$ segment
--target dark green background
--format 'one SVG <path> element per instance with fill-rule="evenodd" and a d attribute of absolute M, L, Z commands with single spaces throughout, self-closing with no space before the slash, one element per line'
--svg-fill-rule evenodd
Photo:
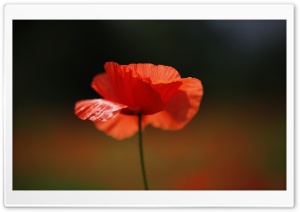
<path fill-rule="evenodd" d="M 75 20 L 70 21 L 54 20 L 13 20 L 13 188 L 17 190 L 54 189 L 143 189 L 142 179 L 139 161 L 137 135 L 119 142 L 97 130 L 90 121 L 82 121 L 75 116 L 73 110 L 75 102 L 82 99 L 99 98 L 98 94 L 90 88 L 91 81 L 96 74 L 104 71 L 103 66 L 106 61 L 114 61 L 120 64 L 139 63 L 148 63 L 168 65 L 178 70 L 182 77 L 194 77 L 200 79 L 204 87 L 204 95 L 199 112 L 185 128 L 179 131 L 165 131 L 147 126 L 144 135 L 144 153 L 150 189 L 165 190 L 176 189 L 243 190 L 269 190 L 286 189 L 286 22 L 282 20 L 157 20 L 111 20 L 87 21 Z"/>

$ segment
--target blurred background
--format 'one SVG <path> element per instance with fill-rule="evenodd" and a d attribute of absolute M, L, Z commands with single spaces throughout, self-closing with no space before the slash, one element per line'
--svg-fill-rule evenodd
<path fill-rule="evenodd" d="M 97 130 L 91 121 L 82 121 L 74 115 L 75 101 L 100 97 L 90 86 L 93 76 L 104 71 L 103 66 L 106 61 L 114 61 L 120 64 L 139 63 L 148 63 L 168 65 L 178 70 L 182 77 L 192 77 L 200 79 L 204 87 L 204 94 L 199 112 L 186 127 L 178 131 L 165 131 L 147 126 L 144 132 L 144 155 L 149 187 L 153 190 L 286 190 L 286 22 L 278 20 L 111 20 L 63 20 L 13 20 L 13 190 L 143 190 L 137 135 L 120 141 L 116 140 Z"/>

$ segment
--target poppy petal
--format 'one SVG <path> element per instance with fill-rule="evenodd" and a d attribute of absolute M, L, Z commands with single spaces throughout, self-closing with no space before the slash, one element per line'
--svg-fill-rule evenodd
<path fill-rule="evenodd" d="M 108 100 L 115 101 L 117 101 L 117 99 L 116 99 L 112 85 L 106 73 L 102 73 L 97 75 L 93 78 L 93 80 L 91 86 L 94 90 L 104 98 Z"/>
<path fill-rule="evenodd" d="M 203 88 L 201 83 L 198 79 L 192 78 L 186 78 L 182 80 L 182 84 L 179 88 L 177 92 L 172 96 L 166 104 L 166 108 L 165 110 L 155 114 L 147 116 L 147 122 L 151 124 L 155 127 L 160 128 L 167 130 L 177 130 L 183 128 L 194 116 L 198 111 L 203 94 Z"/>
<path fill-rule="evenodd" d="M 177 92 L 179 87 L 181 86 L 182 82 L 180 81 L 174 81 L 176 82 L 166 83 L 152 84 L 151 87 L 157 91 L 160 95 L 163 102 L 165 103 Z"/>
<path fill-rule="evenodd" d="M 167 102 L 170 97 L 177 91 L 178 87 L 182 84 L 181 80 L 180 75 L 177 71 L 177 70 L 172 67 L 169 66 L 148 64 L 129 64 L 128 66 L 132 71 L 136 71 L 143 80 L 149 83 L 151 87 L 155 89 L 161 96 L 161 98 L 163 102 Z"/>
<path fill-rule="evenodd" d="M 142 79 L 147 80 L 154 84 L 159 83 L 166 83 L 174 81 L 178 81 L 181 80 L 180 74 L 173 67 L 161 65 L 145 64 L 129 64 L 128 67 L 129 68 L 134 71 L 138 73 L 138 74 Z"/>
<path fill-rule="evenodd" d="M 84 120 L 87 119 L 94 121 L 98 120 L 101 121 L 106 121 L 113 118 L 114 117 L 118 114 L 119 114 L 122 109 L 127 108 L 127 106 L 109 101 L 102 99 L 92 99 L 90 100 L 84 100 L 80 101 L 75 104 L 75 113 L 79 118 Z"/>
<path fill-rule="evenodd" d="M 130 137 L 134 135 L 138 130 L 138 117 L 134 115 L 125 115 L 120 113 L 112 119 L 109 120 L 105 122 L 98 121 L 94 121 L 96 128 L 117 139 L 122 139 Z M 144 120 L 142 123 L 143 127 L 145 127 L 146 123 Z"/>
<path fill-rule="evenodd" d="M 139 77 L 135 71 L 133 71 L 126 66 L 120 66 L 119 64 L 112 62 L 106 62 L 104 67 L 107 73 L 108 77 L 112 84 L 114 91 L 115 95 L 119 102 L 125 105 L 128 105 L 128 110 L 131 111 L 131 114 L 140 114 L 138 113 L 147 114 L 153 114 L 163 110 L 165 107 L 165 105 L 161 98 L 161 95 L 146 82 L 139 78 Z"/>

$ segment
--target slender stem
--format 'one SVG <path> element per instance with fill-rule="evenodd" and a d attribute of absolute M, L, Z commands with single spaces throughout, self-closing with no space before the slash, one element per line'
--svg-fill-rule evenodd
<path fill-rule="evenodd" d="M 146 176 L 146 172 L 144 162 L 143 152 L 142 141 L 142 116 L 140 113 L 138 116 L 138 123 L 139 145 L 140 159 L 142 172 L 144 185 L 145 190 L 148 190 L 148 188 Z"/>

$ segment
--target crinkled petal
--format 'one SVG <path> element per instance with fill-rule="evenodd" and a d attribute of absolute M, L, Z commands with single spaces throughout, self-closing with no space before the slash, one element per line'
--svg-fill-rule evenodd
<path fill-rule="evenodd" d="M 115 117 L 105 122 L 99 121 L 94 121 L 96 128 L 117 139 L 121 139 L 128 138 L 134 135 L 138 130 L 138 116 L 133 115 L 129 115 L 119 114 Z M 143 127 L 147 124 L 143 121 L 143 123 L 142 121 Z"/>
<path fill-rule="evenodd" d="M 137 72 L 140 77 L 145 80 L 150 80 L 150 82 L 154 84 L 161 83 L 167 83 L 181 80 L 180 74 L 173 67 L 161 65 L 145 64 L 129 64 L 128 67 L 129 68 L 133 71 Z"/>
<path fill-rule="evenodd" d="M 75 113 L 79 118 L 84 120 L 87 119 L 94 121 L 98 120 L 99 121 L 106 121 L 113 118 L 118 114 L 119 114 L 122 109 L 127 108 L 127 106 L 102 99 L 92 99 L 90 100 L 86 100 L 78 101 L 75 105 Z"/>
<path fill-rule="evenodd" d="M 131 114 L 153 114 L 163 110 L 165 108 L 165 104 L 161 98 L 161 95 L 146 82 L 141 79 L 135 71 L 133 71 L 126 66 L 120 66 L 119 64 L 112 62 L 107 62 L 104 66 L 105 70 L 114 90 L 115 96 L 118 101 L 119 102 L 125 105 L 128 105 L 128 109 Z"/>
<path fill-rule="evenodd" d="M 183 84 L 179 87 L 177 92 L 170 98 L 166 105 L 166 109 L 160 112 L 146 117 L 148 123 L 152 124 L 154 127 L 161 128 L 167 130 L 177 130 L 183 128 L 194 116 L 198 111 L 203 94 L 203 88 L 201 83 L 198 79 L 192 78 L 186 78 L 181 80 Z"/>
<path fill-rule="evenodd" d="M 166 103 L 178 90 L 178 89 L 182 84 L 182 82 L 180 81 L 174 81 L 176 82 L 164 83 L 154 84 L 150 84 L 153 89 L 157 91 L 160 95 L 163 102 Z"/>
<path fill-rule="evenodd" d="M 172 67 L 169 66 L 148 64 L 129 64 L 127 67 L 138 74 L 140 78 L 144 81 L 149 83 L 150 86 L 159 93 L 163 102 L 167 102 L 172 95 L 177 91 L 178 87 L 182 84 L 181 80 L 180 75 L 177 71 L 177 70 Z"/>
<path fill-rule="evenodd" d="M 109 79 L 106 73 L 103 73 L 99 74 L 94 77 L 91 85 L 94 90 L 104 98 L 108 100 L 115 101 L 117 102 L 117 100 L 114 93 L 114 88 L 113 90 L 112 84 Z"/>

